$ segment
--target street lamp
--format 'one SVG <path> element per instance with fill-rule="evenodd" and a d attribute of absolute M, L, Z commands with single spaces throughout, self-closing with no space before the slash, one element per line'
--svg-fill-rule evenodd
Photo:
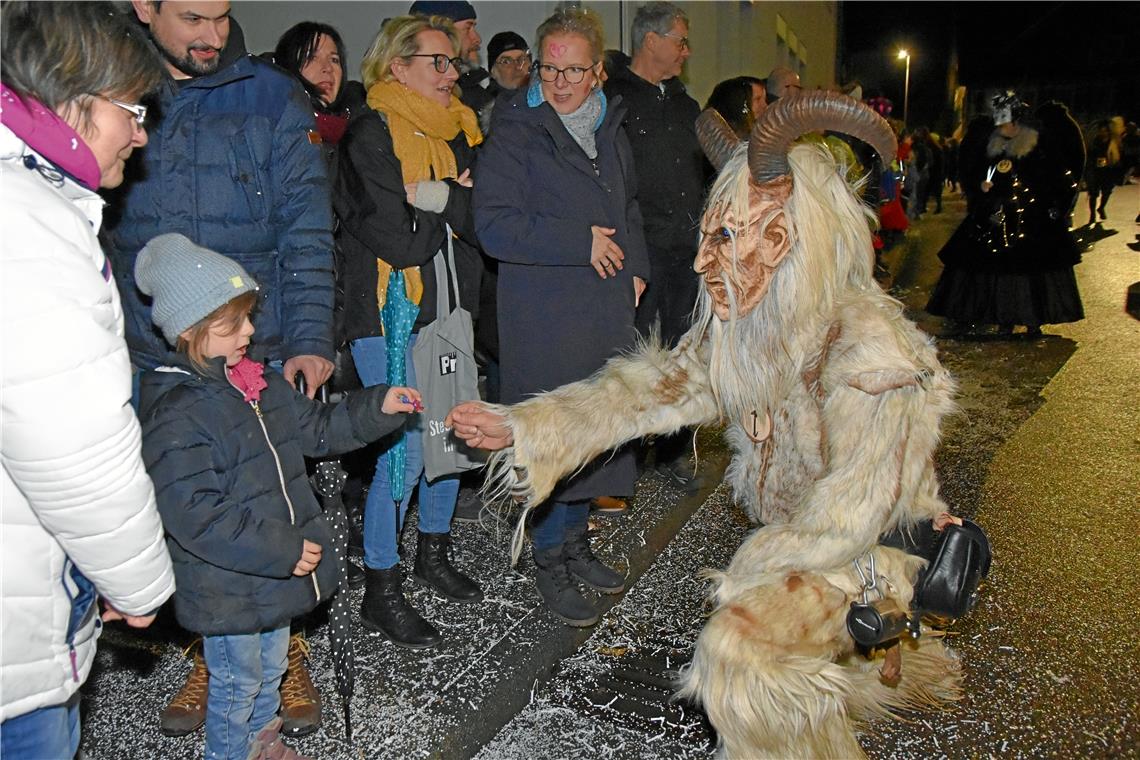
<path fill-rule="evenodd" d="M 900 60 L 905 59 L 906 63 L 905 70 L 904 93 L 904 112 L 903 123 L 904 129 L 907 125 L 908 119 L 909 89 L 909 73 L 911 56 L 908 51 L 904 49 L 900 49 L 896 57 Z"/>

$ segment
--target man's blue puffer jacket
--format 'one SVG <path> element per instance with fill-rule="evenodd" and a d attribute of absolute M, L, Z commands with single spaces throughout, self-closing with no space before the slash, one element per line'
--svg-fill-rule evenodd
<path fill-rule="evenodd" d="M 170 349 L 150 321 L 150 301 L 135 288 L 134 261 L 141 248 L 158 234 L 176 232 L 241 264 L 260 285 L 261 302 L 253 317 L 259 345 L 270 360 L 283 361 L 294 356 L 312 354 L 333 360 L 333 314 L 334 287 L 331 212 L 325 167 L 319 145 L 309 142 L 316 123 L 309 101 L 297 80 L 273 65 L 230 48 L 242 44 L 239 37 L 223 53 L 223 64 L 217 73 L 181 81 L 167 80 L 148 124 L 149 144 L 129 167 L 124 190 L 111 196 L 104 239 L 123 301 L 128 344 L 133 364 L 147 370 L 168 361 Z"/>

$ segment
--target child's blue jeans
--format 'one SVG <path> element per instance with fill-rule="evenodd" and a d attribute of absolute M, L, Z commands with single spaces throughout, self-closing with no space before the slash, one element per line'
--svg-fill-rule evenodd
<path fill-rule="evenodd" d="M 289 626 L 254 634 L 203 636 L 203 651 L 210 676 L 207 703 L 205 757 L 209 760 L 246 760 L 253 740 L 258 732 L 275 718 L 279 707 L 279 684 L 286 669 L 289 641 Z"/>

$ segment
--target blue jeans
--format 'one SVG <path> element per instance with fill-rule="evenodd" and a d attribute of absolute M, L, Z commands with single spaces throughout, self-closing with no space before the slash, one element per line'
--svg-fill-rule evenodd
<path fill-rule="evenodd" d="M 532 520 L 531 537 L 535 550 L 551 549 L 562 544 L 569 529 L 581 527 L 587 525 L 590 501 L 561 502 L 549 501 L 536 508 Z"/>
<path fill-rule="evenodd" d="M 246 760 L 255 735 L 275 718 L 279 707 L 279 684 L 286 669 L 289 640 L 289 626 L 255 634 L 203 636 L 203 652 L 210 675 L 207 702 L 205 757 L 209 760 Z"/>
<path fill-rule="evenodd" d="M 389 569 L 399 563 L 398 534 L 402 529 L 413 489 L 419 487 L 419 530 L 424 533 L 449 533 L 459 489 L 459 475 L 441 477 L 429 483 L 424 473 L 422 450 L 422 431 L 419 415 L 410 415 L 404 427 L 406 454 L 403 497 L 399 506 L 399 531 L 388 471 L 389 449 L 378 457 L 375 473 L 365 504 L 364 534 L 365 566 L 374 569 Z M 351 350 L 359 377 L 366 387 L 386 383 L 386 351 L 384 338 L 368 337 L 352 341 Z M 412 351 L 416 337 L 413 333 L 406 350 L 407 386 L 416 387 L 416 379 Z M 424 405 L 430 405 L 432 400 L 425 398 Z"/>
<path fill-rule="evenodd" d="M 60 705 L 40 708 L 19 716 L 5 720 L 0 726 L 0 756 L 7 760 L 71 760 L 77 754 L 80 737 L 79 693 L 75 693 L 68 702 Z"/>

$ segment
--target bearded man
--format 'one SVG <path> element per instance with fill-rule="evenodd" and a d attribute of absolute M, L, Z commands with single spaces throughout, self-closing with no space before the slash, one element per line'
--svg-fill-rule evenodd
<path fill-rule="evenodd" d="M 332 221 L 325 169 L 311 106 L 299 82 L 286 72 L 246 52 L 243 38 L 226 0 L 133 0 L 133 10 L 164 59 L 169 76 L 160 88 L 154 123 L 147 126 L 151 152 L 128 168 L 123 194 L 112 198 L 104 242 L 122 299 L 131 363 L 144 371 L 166 363 L 170 349 L 151 321 L 151 305 L 134 284 L 135 258 L 148 241 L 161 234 L 176 232 L 236 260 L 262 285 L 253 318 L 259 351 L 291 381 L 301 372 L 311 397 L 333 371 L 333 303 L 334 297 Z M 309 646 L 295 635 L 289 649 L 289 668 L 281 687 L 286 732 L 293 736 L 314 732 L 320 725 L 320 700 L 303 664 Z M 196 730 L 205 722 L 207 669 L 198 652 L 188 681 L 160 715 L 160 731 L 176 737 Z"/>
<path fill-rule="evenodd" d="M 935 635 L 891 645 L 885 663 L 857 647 L 845 624 L 849 608 L 868 588 L 864 567 L 879 584 L 883 603 L 906 612 L 922 560 L 877 544 L 884 533 L 943 527 L 953 521 L 940 497 L 932 460 L 942 416 L 952 409 L 953 381 L 938 361 L 934 347 L 872 279 L 871 214 L 844 179 L 844 170 L 822 146 L 794 143 L 804 133 L 824 129 L 846 132 L 871 144 L 886 161 L 895 157 L 894 133 L 872 110 L 838 93 L 813 92 L 786 96 L 768 109 L 744 144 L 713 114 L 701 116 L 701 144 L 720 173 L 707 201 L 695 269 L 703 280 L 696 322 L 672 352 L 651 346 L 611 362 L 594 376 L 507 407 L 469 403 L 452 410 L 454 430 L 471 445 L 500 450 L 491 460 L 488 489 L 531 505 L 540 503 L 559 478 L 624 441 L 706 423 L 724 423 L 733 458 L 726 475 L 751 518 L 764 524 L 743 543 L 725 572 L 714 574 L 716 608 L 697 643 L 693 662 L 682 678 L 682 692 L 702 702 L 729 757 L 848 757 L 862 755 L 853 728 L 862 721 L 955 698 L 961 674 Z M 523 537 L 521 520 L 513 546 L 516 557 Z"/>

